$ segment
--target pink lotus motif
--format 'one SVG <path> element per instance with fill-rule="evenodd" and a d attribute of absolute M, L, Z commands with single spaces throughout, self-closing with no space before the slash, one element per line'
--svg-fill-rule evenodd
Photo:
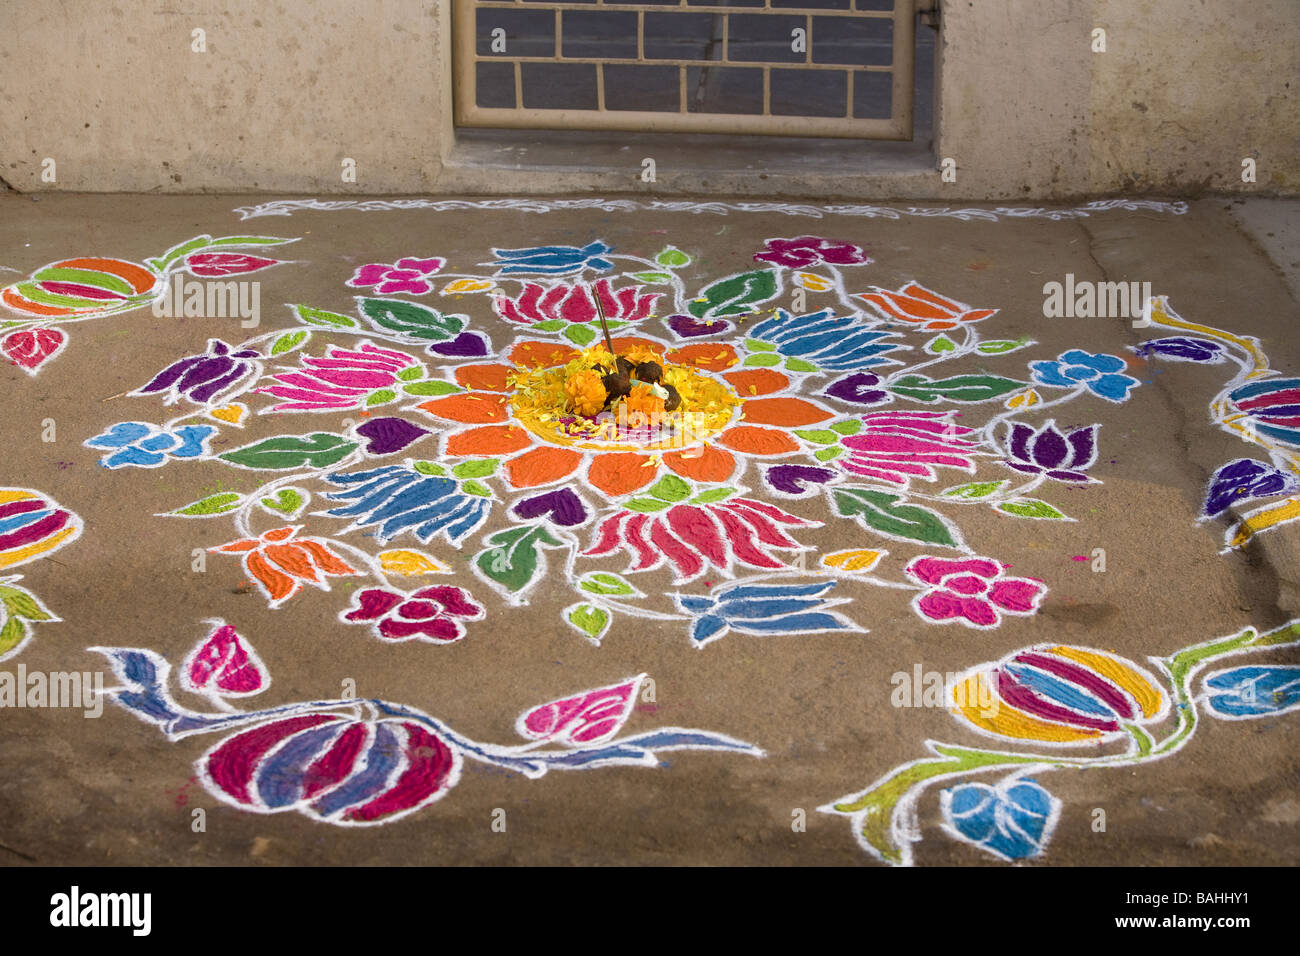
<path fill-rule="evenodd" d="M 948 559 L 931 556 L 922 556 L 912 561 L 905 569 L 906 574 L 927 588 L 913 601 L 913 608 L 923 617 L 933 622 L 959 621 L 969 627 L 984 629 L 997 627 L 1003 614 L 1027 616 L 1036 612 L 1047 587 L 1039 580 L 1005 576 L 1005 565 L 988 558 Z"/>
<path fill-rule="evenodd" d="M 445 264 L 446 260 L 439 257 L 423 259 L 407 257 L 398 260 L 395 264 L 370 263 L 359 267 L 346 285 L 355 288 L 373 288 L 376 293 L 383 294 L 406 293 L 421 295 L 432 291 L 434 285 L 427 277 L 439 271 Z"/>
<path fill-rule="evenodd" d="M 974 430 L 945 420 L 953 412 L 896 411 L 875 413 L 863 416 L 864 427 L 858 434 L 843 438 L 840 443 L 851 453 L 839 464 L 848 472 L 906 487 L 913 476 L 932 481 L 936 478 L 935 466 L 955 467 L 972 474 L 976 466 L 972 456 L 979 443 L 969 440 Z"/>
<path fill-rule="evenodd" d="M 597 318 L 596 306 L 590 289 L 584 284 L 557 283 L 549 287 L 529 282 L 518 297 L 498 296 L 493 299 L 494 310 L 505 320 L 526 324 L 545 321 L 590 322 Z M 661 293 L 641 293 L 641 285 L 628 286 L 614 291 L 608 278 L 594 282 L 594 291 L 609 321 L 636 322 L 648 316 Z"/>
<path fill-rule="evenodd" d="M 279 384 L 254 390 L 288 400 L 268 410 L 274 412 L 294 410 L 335 410 L 355 407 L 372 391 L 393 386 L 398 380 L 398 374 L 415 363 L 406 353 L 380 348 L 365 339 L 356 351 L 330 346 L 326 357 L 316 358 L 305 355 L 301 358 L 301 371 L 286 370 L 270 377 Z"/>
<path fill-rule="evenodd" d="M 608 741 L 620 731 L 631 713 L 638 688 L 646 675 L 642 674 L 617 684 L 590 691 L 580 695 L 552 701 L 522 713 L 516 723 L 516 729 L 523 737 L 539 742 L 555 741 L 571 747 L 590 746 Z"/>

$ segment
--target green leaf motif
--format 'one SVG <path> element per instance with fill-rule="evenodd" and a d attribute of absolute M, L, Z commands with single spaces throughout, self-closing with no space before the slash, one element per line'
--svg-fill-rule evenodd
<path fill-rule="evenodd" d="M 672 277 L 669 273 L 653 272 L 641 272 L 632 274 L 632 278 L 644 283 L 659 284 L 668 283 L 672 281 Z"/>
<path fill-rule="evenodd" d="M 286 470 L 308 466 L 322 468 L 336 464 L 358 447 L 358 443 L 336 434 L 320 432 L 304 435 L 275 437 L 251 444 L 220 455 L 220 459 L 243 467 L 260 470 Z"/>
<path fill-rule="evenodd" d="M 585 348 L 597 339 L 599 333 L 591 325 L 583 323 L 572 323 L 563 330 L 562 335 L 580 348 Z"/>
<path fill-rule="evenodd" d="M 234 510 L 243 502 L 243 495 L 231 492 L 224 492 L 211 495 L 175 511 L 169 514 L 181 516 L 202 517 L 222 514 Z"/>
<path fill-rule="evenodd" d="M 947 352 L 955 351 L 957 347 L 955 342 L 943 333 L 936 336 L 926 343 L 924 347 L 925 351 L 931 354 L 939 354 Z"/>
<path fill-rule="evenodd" d="M 598 643 L 608 630 L 611 622 L 611 615 L 604 609 L 594 605 L 582 604 L 570 608 L 565 615 L 567 621 L 594 643 Z"/>
<path fill-rule="evenodd" d="M 413 467 L 415 471 L 421 474 L 437 476 L 446 476 L 446 469 L 442 465 L 425 460 L 420 460 L 413 463 Z"/>
<path fill-rule="evenodd" d="M 452 468 L 452 473 L 455 477 L 463 479 L 472 478 L 485 478 L 495 473 L 499 464 L 499 459 L 492 458 L 473 459 L 458 464 Z"/>
<path fill-rule="evenodd" d="M 461 483 L 460 490 L 468 494 L 484 497 L 493 497 L 491 489 L 477 481 L 473 480 L 469 480 Z"/>
<path fill-rule="evenodd" d="M 579 583 L 579 588 L 586 592 L 598 595 L 621 596 L 635 596 L 640 593 L 632 585 L 619 575 L 605 572 L 587 574 Z"/>
<path fill-rule="evenodd" d="M 793 372 L 813 372 L 818 371 L 818 366 L 803 359 L 791 357 L 786 359 L 784 366 L 786 370 Z"/>
<path fill-rule="evenodd" d="M 312 325 L 343 328 L 358 328 L 360 323 L 351 317 L 337 313 L 313 308 L 300 304 L 293 307 L 300 321 Z"/>
<path fill-rule="evenodd" d="M 655 258 L 655 262 L 660 265 L 669 268 L 679 268 L 688 265 L 692 260 L 690 256 L 673 246 L 666 246 Z"/>
<path fill-rule="evenodd" d="M 665 510 L 671 506 L 671 502 L 654 498 L 636 497 L 622 503 L 623 508 L 640 513 L 654 513 Z"/>
<path fill-rule="evenodd" d="M 982 343 L 977 346 L 977 351 L 984 354 L 1001 354 L 1013 351 L 1031 344 L 1029 341 L 997 340 Z"/>
<path fill-rule="evenodd" d="M 820 429 L 816 430 L 802 429 L 796 429 L 794 432 L 797 436 L 808 441 L 822 445 L 838 445 L 841 436 L 838 432 L 830 429 Z"/>
<path fill-rule="evenodd" d="M 707 490 L 694 497 L 690 502 L 692 504 L 709 504 L 722 501 L 737 493 L 737 489 L 728 487 L 721 487 Z"/>
<path fill-rule="evenodd" d="M 49 621 L 54 619 L 53 615 L 46 610 L 34 596 L 27 592 L 13 588 L 0 589 L 0 599 L 9 613 L 14 617 L 32 621 Z"/>
<path fill-rule="evenodd" d="M 932 380 L 924 376 L 912 374 L 900 378 L 888 386 L 889 391 L 923 402 L 952 401 L 964 403 L 975 403 L 993 400 L 1025 386 L 1024 382 L 988 375 L 966 374 L 940 380 Z"/>
<path fill-rule="evenodd" d="M 530 329 L 535 331 L 550 332 L 559 331 L 567 325 L 566 320 L 554 319 L 535 323 L 530 326 Z"/>
<path fill-rule="evenodd" d="M 747 367 L 771 367 L 780 364 L 781 358 L 779 355 L 768 353 L 747 356 L 743 364 Z"/>
<path fill-rule="evenodd" d="M 850 436 L 858 433 L 863 428 L 863 423 L 857 419 L 849 419 L 832 424 L 830 428 L 834 431 L 842 435 Z"/>
<path fill-rule="evenodd" d="M 7 619 L 0 631 L 0 657 L 7 655 L 18 647 L 28 637 L 27 626 L 20 618 L 15 616 Z"/>
<path fill-rule="evenodd" d="M 462 391 L 460 387 L 448 382 L 435 380 L 413 382 L 403 386 L 403 391 L 410 395 L 421 396 L 439 396 L 456 393 Z"/>
<path fill-rule="evenodd" d="M 395 400 L 398 396 L 396 392 L 390 389 L 381 389 L 371 393 L 365 398 L 365 407 L 371 407 L 387 403 Z"/>
<path fill-rule="evenodd" d="M 504 589 L 511 596 L 507 599 L 514 604 L 522 603 L 526 591 L 542 577 L 545 567 L 542 549 L 546 547 L 563 547 L 563 543 L 555 538 L 540 524 L 503 530 L 489 537 L 490 547 L 479 553 L 473 562 L 481 574 Z"/>
<path fill-rule="evenodd" d="M 458 335 L 465 327 L 467 317 L 459 315 L 448 315 L 418 303 L 402 300 L 358 297 L 360 312 L 378 329 L 436 342 L 446 341 Z"/>
<path fill-rule="evenodd" d="M 301 346 L 309 340 L 311 332 L 304 330 L 289 332 L 276 339 L 271 348 L 271 356 L 277 356 L 293 350 Z"/>
<path fill-rule="evenodd" d="M 891 538 L 914 541 L 953 548 L 961 548 L 962 544 L 956 532 L 939 513 L 917 505 L 900 503 L 900 494 L 868 489 L 853 488 L 834 491 L 834 500 L 837 511 L 843 516 L 856 518 L 865 526 Z"/>
<path fill-rule="evenodd" d="M 844 448 L 836 446 L 837 447 L 824 447 L 817 450 L 813 455 L 818 461 L 825 462 L 832 460 L 842 454 Z"/>
<path fill-rule="evenodd" d="M 675 475 L 670 474 L 665 476 L 648 489 L 648 493 L 655 498 L 666 502 L 673 503 L 682 501 L 689 497 L 692 491 L 690 483 Z"/>
<path fill-rule="evenodd" d="M 269 511 L 290 518 L 295 517 L 305 506 L 310 498 L 310 494 L 304 490 L 290 487 L 280 489 L 274 497 L 265 497 L 260 500 L 260 504 Z"/>
<path fill-rule="evenodd" d="M 1061 520 L 1070 520 L 1065 514 L 1046 502 L 1036 499 L 1022 498 L 997 505 L 997 510 L 1014 516 L 1038 519 Z"/>
<path fill-rule="evenodd" d="M 968 499 L 981 499 L 993 494 L 1010 483 L 1009 479 L 997 481 L 974 482 L 952 487 L 940 492 L 940 496 Z"/>
<path fill-rule="evenodd" d="M 690 303 L 688 311 L 697 319 L 746 314 L 756 311 L 757 304 L 768 301 L 776 296 L 776 283 L 774 273 L 767 270 L 757 270 L 718 280 L 703 290 L 698 298 Z"/>
<path fill-rule="evenodd" d="M 397 379 L 404 382 L 410 382 L 419 379 L 422 373 L 422 369 L 418 366 L 411 366 L 400 371 L 397 375 Z"/>
<path fill-rule="evenodd" d="M 776 345 L 759 339 L 748 338 L 745 343 L 745 347 L 752 352 L 772 352 L 776 351 Z"/>

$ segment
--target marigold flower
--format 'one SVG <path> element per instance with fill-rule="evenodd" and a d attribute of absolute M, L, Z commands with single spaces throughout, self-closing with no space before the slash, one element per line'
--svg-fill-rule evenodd
<path fill-rule="evenodd" d="M 665 399 L 657 393 L 653 387 L 638 382 L 624 400 L 629 416 L 641 413 L 651 420 L 661 419 L 665 414 Z"/>
<path fill-rule="evenodd" d="M 567 376 L 565 383 L 565 391 L 570 409 L 579 415 L 589 417 L 595 416 L 604 408 L 607 398 L 607 393 L 600 374 L 590 368 Z"/>

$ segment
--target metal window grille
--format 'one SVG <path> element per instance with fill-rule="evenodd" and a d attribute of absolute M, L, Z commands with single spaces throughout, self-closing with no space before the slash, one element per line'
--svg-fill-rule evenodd
<path fill-rule="evenodd" d="M 910 140 L 912 134 L 915 0 L 655 0 L 633 4 L 611 0 L 454 0 L 456 123 L 461 126 L 727 133 Z"/>

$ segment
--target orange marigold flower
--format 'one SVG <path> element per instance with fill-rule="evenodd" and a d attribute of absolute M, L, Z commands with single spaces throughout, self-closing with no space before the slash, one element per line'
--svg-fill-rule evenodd
<path fill-rule="evenodd" d="M 631 393 L 624 399 L 629 416 L 641 412 L 651 419 L 661 418 L 665 413 L 665 399 L 656 393 L 652 387 L 644 384 L 638 384 L 633 387 Z"/>
<path fill-rule="evenodd" d="M 595 416 L 604 408 L 607 400 L 607 393 L 600 374 L 593 370 L 589 369 L 571 375 L 566 379 L 564 387 L 570 409 L 579 415 L 588 417 Z"/>

